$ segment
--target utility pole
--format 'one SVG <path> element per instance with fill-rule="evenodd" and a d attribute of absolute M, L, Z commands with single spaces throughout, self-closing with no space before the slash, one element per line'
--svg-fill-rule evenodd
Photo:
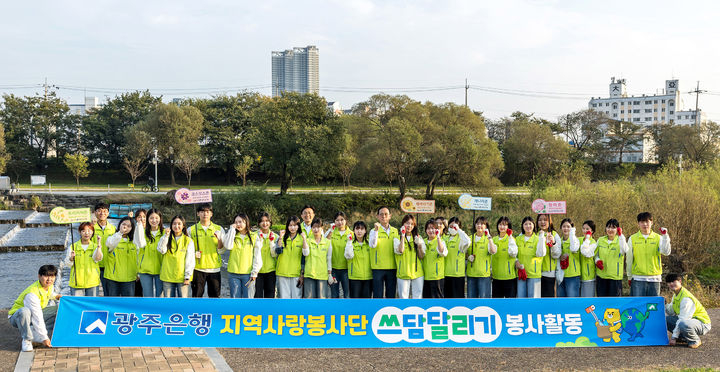
<path fill-rule="evenodd" d="M 699 81 L 697 81 L 697 85 L 696 90 L 695 90 L 688 93 L 695 93 L 696 97 L 695 116 L 695 127 L 699 127 L 700 114 L 699 109 L 699 94 L 704 92 L 705 94 L 706 90 L 700 90 L 699 87 Z"/>
<path fill-rule="evenodd" d="M 466 77 L 465 82 L 465 107 L 468 107 L 468 91 L 469 87 L 468 82 Z"/>

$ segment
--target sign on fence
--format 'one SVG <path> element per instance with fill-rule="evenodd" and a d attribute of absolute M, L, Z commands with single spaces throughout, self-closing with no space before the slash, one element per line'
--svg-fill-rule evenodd
<path fill-rule="evenodd" d="M 56 224 L 67 224 L 81 222 L 87 222 L 91 221 L 91 213 L 90 208 L 67 209 L 63 207 L 56 207 L 51 210 L 49 215 L 52 222 Z"/>
<path fill-rule="evenodd" d="M 467 210 L 475 210 L 490 211 L 492 204 L 492 199 L 489 197 L 474 197 L 470 194 L 466 194 L 459 195 L 458 202 L 460 208 Z"/>
<path fill-rule="evenodd" d="M 407 213 L 419 213 L 430 214 L 435 213 L 435 200 L 417 200 L 411 197 L 406 197 L 401 200 L 400 206 L 401 210 Z"/>
<path fill-rule="evenodd" d="M 537 214 L 566 214 L 566 201 L 546 201 L 542 199 L 537 199 L 533 201 L 531 207 L 532 211 Z"/>
<path fill-rule="evenodd" d="M 212 203 L 212 190 L 210 189 L 191 190 L 186 188 L 179 188 L 175 193 L 175 200 L 180 204 L 189 204 Z"/>
<path fill-rule="evenodd" d="M 424 299 L 418 300 L 254 299 L 157 298 L 82 297 L 65 296 L 61 299 L 52 340 L 54 347 L 117 347 L 162 346 L 268 348 L 352 348 L 409 347 L 592 347 L 666 345 L 668 341 L 662 297 L 498 299 Z"/>

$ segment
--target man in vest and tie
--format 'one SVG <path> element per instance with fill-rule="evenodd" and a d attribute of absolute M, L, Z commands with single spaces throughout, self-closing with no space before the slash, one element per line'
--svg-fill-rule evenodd
<path fill-rule="evenodd" d="M 40 267 L 38 274 L 38 280 L 24 290 L 14 302 L 9 312 L 9 321 L 11 325 L 19 330 L 22 338 L 22 351 L 33 351 L 32 342 L 41 343 L 47 347 L 52 347 L 46 326 L 51 327 L 54 323 L 54 317 L 56 313 L 56 307 L 46 308 L 51 299 L 59 300 L 62 295 L 54 293 L 54 284 L 58 270 L 54 265 L 44 265 Z"/>
<path fill-rule="evenodd" d="M 672 334 L 669 345 L 674 345 L 679 341 L 687 342 L 688 347 L 695 349 L 701 345 L 700 336 L 705 334 L 711 330 L 711 323 L 709 315 L 703 306 L 687 289 L 682 286 L 682 275 L 672 273 L 667 275 L 665 281 L 674 294 L 670 303 L 665 306 L 666 315 L 667 328 Z"/>

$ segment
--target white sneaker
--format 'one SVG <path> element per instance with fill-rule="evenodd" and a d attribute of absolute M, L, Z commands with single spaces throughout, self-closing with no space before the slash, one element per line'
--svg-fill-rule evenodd
<path fill-rule="evenodd" d="M 33 351 L 32 341 L 30 340 L 23 340 L 22 343 L 22 351 L 24 352 L 28 352 Z"/>

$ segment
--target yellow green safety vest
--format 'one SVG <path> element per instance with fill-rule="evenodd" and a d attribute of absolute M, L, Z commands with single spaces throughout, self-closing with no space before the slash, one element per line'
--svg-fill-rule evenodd
<path fill-rule="evenodd" d="M 348 260 L 348 276 L 350 280 L 372 280 L 372 271 L 370 263 L 371 258 L 370 247 L 366 240 L 362 243 L 355 241 L 353 243 L 353 250 L 354 256 L 352 260 Z M 334 254 L 334 247 L 333 252 Z"/>
<path fill-rule="evenodd" d="M 254 245 L 257 241 L 258 237 L 255 232 L 249 232 L 249 234 L 242 237 L 236 232 L 232 250 L 230 250 L 230 255 L 228 259 L 228 264 L 227 269 L 229 273 L 240 274 L 250 274 L 252 270 L 252 266 L 254 253 Z"/>
<path fill-rule="evenodd" d="M 344 256 L 344 249 L 348 241 L 348 235 L 353 236 L 352 231 L 348 228 L 341 232 L 337 229 L 334 230 L 331 235 L 332 248 L 332 269 L 348 269 L 348 264 L 346 259 Z"/>
<path fill-rule="evenodd" d="M 499 236 L 494 236 L 493 240 L 497 248 L 497 252 L 492 257 L 492 278 L 499 280 L 507 280 L 516 278 L 515 262 L 516 258 L 509 256 L 508 252 L 509 240 L 509 236 L 507 235 L 501 239 Z"/>
<path fill-rule="evenodd" d="M 405 241 L 401 241 L 401 244 L 404 244 L 404 250 L 401 255 L 395 254 L 396 265 L 397 269 L 397 278 L 399 279 L 410 280 L 419 278 L 424 276 L 423 265 L 418 256 L 418 251 L 413 242 L 408 242 L 406 237 Z M 410 236 L 412 240 L 415 237 Z"/>
<path fill-rule="evenodd" d="M 568 254 L 569 256 L 568 260 L 569 264 L 568 268 L 564 270 L 564 278 L 570 278 L 580 276 L 580 254 L 579 250 L 574 253 L 570 251 L 570 240 L 562 240 L 562 254 Z"/>
<path fill-rule="evenodd" d="M 616 236 L 612 242 L 609 241 L 607 236 L 603 236 L 598 240 L 597 251 L 597 255 L 598 259 L 603 261 L 604 270 L 597 269 L 596 272 L 597 276 L 604 279 L 619 280 L 623 280 L 624 256 L 620 251 L 620 245 L 619 236 Z"/>
<path fill-rule="evenodd" d="M 450 235 L 442 237 L 446 244 L 446 248 L 448 249 L 448 255 L 444 258 L 445 266 L 444 268 L 445 276 L 450 277 L 464 277 L 466 270 L 466 253 L 460 252 L 459 248 L 460 238 L 460 234 Z"/>
<path fill-rule="evenodd" d="M 92 257 L 97 245 L 93 246 L 91 240 L 86 250 L 83 249 L 81 241 L 73 242 L 72 249 L 75 253 L 74 261 L 70 273 L 69 287 L 83 289 L 88 288 L 92 288 L 100 285 L 100 275 L 99 264 L 94 261 Z"/>
<path fill-rule="evenodd" d="M 389 234 L 382 228 L 378 229 L 377 236 L 377 241 L 376 248 L 371 248 L 371 268 L 374 270 L 391 270 L 397 268 L 397 264 L 394 249 L 394 238 L 401 239 L 397 229 L 391 226 L 389 228 Z"/>
<path fill-rule="evenodd" d="M 537 234 L 533 233 L 527 241 L 525 239 L 525 235 L 520 235 L 515 239 L 518 247 L 518 259 L 525 269 L 526 270 L 527 278 L 531 278 L 536 279 L 541 278 L 543 260 L 545 256 L 537 257 L 536 255 L 539 238 Z"/>
<path fill-rule="evenodd" d="M 632 275 L 651 276 L 661 275 L 662 273 L 661 255 L 659 249 L 660 235 L 654 232 L 650 233 L 647 239 L 642 236 L 641 232 L 634 233 L 631 237 L 633 253 Z"/>
<path fill-rule="evenodd" d="M 705 324 L 710 324 L 711 322 L 710 318 L 706 310 L 702 304 L 684 287 L 682 287 L 679 293 L 675 295 L 672 302 L 672 306 L 675 314 L 680 314 L 680 306 L 682 299 L 686 298 L 690 298 L 694 302 L 695 306 L 695 311 L 691 317 L 700 321 Z"/>
<path fill-rule="evenodd" d="M 167 250 L 162 259 L 160 275 L 160 280 L 164 282 L 173 283 L 182 283 L 185 279 L 185 265 L 188 248 L 190 242 L 190 238 L 184 234 L 178 239 L 171 235 L 169 239 L 171 242 L 171 249 Z"/>
<path fill-rule="evenodd" d="M 437 280 L 445 278 L 445 266 L 446 257 L 442 256 L 437 252 L 438 242 L 438 238 L 431 241 L 424 239 L 426 246 L 426 250 L 425 255 L 422 260 L 424 275 L 424 280 Z"/>
<path fill-rule="evenodd" d="M 596 268 L 594 259 L 594 255 L 597 253 L 597 246 L 592 257 L 586 257 L 581 254 L 580 257 L 581 275 L 581 280 L 584 281 L 594 280 L 596 276 Z M 589 239 L 589 245 L 595 244 L 595 240 L 591 237 L 587 238 L 583 237 L 583 239 Z M 581 240 L 581 247 L 583 243 Z"/>
<path fill-rule="evenodd" d="M 101 239 L 101 247 L 103 255 L 103 259 L 99 263 L 99 268 L 104 268 L 107 260 L 108 254 L 108 250 L 106 245 L 106 241 L 109 236 L 113 235 L 116 231 L 116 227 L 108 222 L 103 230 L 98 223 L 94 223 L 94 237 L 93 235 L 94 246 L 97 246 L 97 239 Z"/>
<path fill-rule="evenodd" d="M 42 286 L 38 280 L 26 288 L 18 297 L 13 304 L 11 308 L 8 313 L 10 315 L 14 314 L 19 309 L 24 307 L 24 300 L 27 294 L 33 293 L 39 298 L 41 307 L 43 309 L 47 306 L 50 299 L 50 295 L 52 291 L 52 287 L 49 287 L 46 291 Z"/>
<path fill-rule="evenodd" d="M 150 240 L 146 235 L 146 246 L 140 250 L 139 259 L 139 273 L 145 274 L 156 275 L 160 274 L 162 259 L 162 254 L 156 249 L 163 232 L 159 230 L 156 231 L 150 231 L 154 239 L 151 243 Z"/>
<path fill-rule="evenodd" d="M 554 272 L 557 267 L 557 259 L 552 258 L 551 252 L 552 248 L 546 245 L 546 254 L 543 258 L 542 265 L 542 272 Z M 560 239 L 559 235 L 554 231 L 552 232 L 546 232 L 546 243 L 547 241 L 547 235 L 552 234 L 556 242 Z"/>
<path fill-rule="evenodd" d="M 301 271 L 302 251 L 303 242 L 299 232 L 294 239 L 287 237 L 283 251 L 277 258 L 276 275 L 278 276 L 295 278 L 300 276 Z"/>
<path fill-rule="evenodd" d="M 104 272 L 104 278 L 118 282 L 134 282 L 137 278 L 137 248 L 135 244 L 127 238 L 123 238 L 116 248 L 111 252 L 109 252 L 106 262 L 106 268 Z"/>
<path fill-rule="evenodd" d="M 261 250 L 261 255 L 263 263 L 259 273 L 269 273 L 275 271 L 276 265 L 276 258 L 271 256 L 271 250 L 275 248 L 273 246 L 277 241 L 279 235 L 275 234 L 275 239 L 271 243 L 269 239 L 269 235 L 271 232 L 269 230 L 268 234 L 264 234 L 263 243 Z"/>
<path fill-rule="evenodd" d="M 196 260 L 196 264 L 195 269 L 214 269 L 221 268 L 222 264 L 221 257 L 217 250 L 218 244 L 218 240 L 214 233 L 217 231 L 222 231 L 222 229 L 219 225 L 212 223 L 207 227 L 207 230 L 203 228 L 202 224 L 199 222 L 190 228 L 190 236 L 194 243 L 196 251 L 201 251 L 201 258 Z"/>
<path fill-rule="evenodd" d="M 466 270 L 468 277 L 478 277 L 483 278 L 490 277 L 491 273 L 491 261 L 492 257 L 488 251 L 489 240 L 487 236 L 484 235 L 479 237 L 473 233 L 471 243 L 468 249 L 468 254 L 471 254 L 475 256 L 474 262 L 468 263 Z"/>
<path fill-rule="evenodd" d="M 332 243 L 324 237 L 322 237 L 320 243 L 317 243 L 314 238 L 308 242 L 309 250 L 309 254 L 305 259 L 305 264 L 304 277 L 319 280 L 328 280 L 328 268 L 327 255 Z"/>

